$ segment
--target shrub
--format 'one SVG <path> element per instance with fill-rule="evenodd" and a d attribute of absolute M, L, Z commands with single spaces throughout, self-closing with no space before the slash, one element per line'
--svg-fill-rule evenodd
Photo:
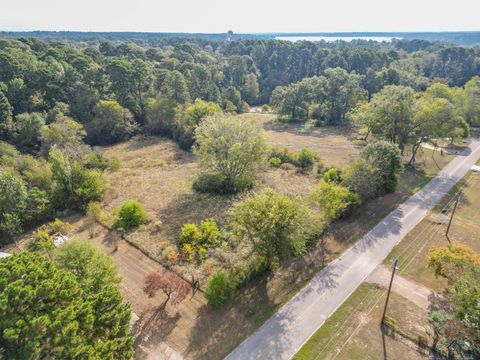
<path fill-rule="evenodd" d="M 85 167 L 89 169 L 110 170 L 118 170 L 120 167 L 120 161 L 117 159 L 110 159 L 106 158 L 100 154 L 98 153 L 92 153 L 92 154 L 88 156 L 85 162 Z"/>
<path fill-rule="evenodd" d="M 307 172 L 311 170 L 315 164 L 316 156 L 313 152 L 307 149 L 301 149 L 298 153 L 296 157 L 296 164 L 300 169 L 303 172 Z"/>
<path fill-rule="evenodd" d="M 270 106 L 266 104 L 264 104 L 261 109 L 262 112 L 265 113 L 270 113 L 272 110 Z"/>
<path fill-rule="evenodd" d="M 221 233 L 219 230 L 215 220 L 210 218 L 211 219 L 206 219 L 202 222 L 200 226 L 201 236 L 201 243 L 210 246 L 217 246 L 221 238 Z"/>
<path fill-rule="evenodd" d="M 116 223 L 116 227 L 121 228 L 126 230 L 136 228 L 146 222 L 147 216 L 145 211 L 142 205 L 139 201 L 135 200 L 129 200 L 124 203 L 119 210 Z"/>
<path fill-rule="evenodd" d="M 296 164 L 297 157 L 296 153 L 286 148 L 278 147 L 273 147 L 270 154 L 270 158 L 277 158 L 281 160 L 281 163 L 285 163 Z"/>
<path fill-rule="evenodd" d="M 195 258 L 196 252 L 196 250 L 194 244 L 188 243 L 186 243 L 181 246 L 181 250 L 183 258 L 188 262 L 193 262 Z"/>
<path fill-rule="evenodd" d="M 220 240 L 222 235 L 218 228 L 214 219 L 207 219 L 201 222 L 199 229 L 195 224 L 184 224 L 180 232 L 179 241 L 178 245 L 185 259 L 190 262 L 194 260 L 196 255 L 201 262 L 206 256 L 207 248 L 213 246 L 217 246 Z"/>
<path fill-rule="evenodd" d="M 329 183 L 322 181 L 318 187 L 313 192 L 311 196 L 314 202 L 316 202 L 320 207 L 326 219 L 330 221 L 334 220 L 340 217 L 353 207 L 360 204 L 360 198 L 357 194 L 350 192 L 348 188 L 333 183 Z"/>
<path fill-rule="evenodd" d="M 179 258 L 179 253 L 177 251 L 173 250 L 172 250 L 168 253 L 167 257 L 170 263 L 175 264 L 178 262 Z"/>
<path fill-rule="evenodd" d="M 316 169 L 318 177 L 319 176 L 323 176 L 323 175 L 328 169 L 327 165 L 320 159 L 318 159 L 317 162 L 317 169 Z"/>
<path fill-rule="evenodd" d="M 341 170 L 335 167 L 332 167 L 326 171 L 323 175 L 323 180 L 328 183 L 335 183 L 337 184 L 341 182 L 342 178 L 342 174 Z"/>
<path fill-rule="evenodd" d="M 225 177 L 220 174 L 206 173 L 198 176 L 195 180 L 193 184 L 193 190 L 204 193 L 226 193 L 226 184 Z"/>
<path fill-rule="evenodd" d="M 180 246 L 183 246 L 185 244 L 190 244 L 194 245 L 200 242 L 202 235 L 202 234 L 198 228 L 195 224 L 184 224 L 180 232 L 179 243 Z"/>
<path fill-rule="evenodd" d="M 282 160 L 280 158 L 276 157 L 271 157 L 270 160 L 270 164 L 272 167 L 279 168 L 282 164 Z"/>
<path fill-rule="evenodd" d="M 235 285 L 229 276 L 225 272 L 221 271 L 217 271 L 209 277 L 206 288 L 205 289 L 204 296 L 210 305 L 217 307 L 223 305 L 226 300 L 233 296 L 235 289 Z"/>
<path fill-rule="evenodd" d="M 269 271 L 272 267 L 264 257 L 259 257 L 254 260 L 247 266 L 238 265 L 234 267 L 233 273 L 233 277 L 235 281 L 235 285 L 237 289 L 247 284 L 247 283 Z"/>
<path fill-rule="evenodd" d="M 399 175 L 403 168 L 403 166 L 400 151 L 397 145 L 384 141 L 380 141 L 368 145 L 362 150 L 361 154 L 362 158 L 368 162 L 373 166 L 379 169 L 380 182 L 379 187 L 380 192 L 394 192 L 399 182 Z"/>
<path fill-rule="evenodd" d="M 380 184 L 378 169 L 363 159 L 358 159 L 345 169 L 342 174 L 342 184 L 350 189 L 349 190 L 359 194 L 362 199 L 368 199 L 374 197 L 378 192 Z"/>

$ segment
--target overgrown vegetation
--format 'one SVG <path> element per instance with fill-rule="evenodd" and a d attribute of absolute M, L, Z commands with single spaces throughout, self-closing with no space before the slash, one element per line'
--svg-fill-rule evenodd
<path fill-rule="evenodd" d="M 5 358 L 28 359 L 39 357 L 56 358 L 68 358 L 87 357 L 129 359 L 133 354 L 133 341 L 128 323 L 130 318 L 130 308 L 123 300 L 116 287 L 119 281 L 115 268 L 110 258 L 100 253 L 88 244 L 76 242 L 60 246 L 52 260 L 45 258 L 34 252 L 27 252 L 16 254 L 0 261 L 0 302 L 8 305 L 0 308 L 0 344 Z"/>

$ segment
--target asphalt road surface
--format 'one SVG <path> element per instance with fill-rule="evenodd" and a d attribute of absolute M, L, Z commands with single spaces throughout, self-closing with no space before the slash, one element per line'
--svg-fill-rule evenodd
<path fill-rule="evenodd" d="M 459 154 L 434 178 L 424 187 L 386 217 L 352 247 L 321 271 L 298 293 L 271 318 L 227 356 L 225 360 L 242 360 L 265 359 L 279 360 L 290 359 L 325 321 L 349 296 L 384 259 L 401 239 L 408 234 L 469 170 L 480 159 L 480 139 L 471 143 L 469 149 Z"/>

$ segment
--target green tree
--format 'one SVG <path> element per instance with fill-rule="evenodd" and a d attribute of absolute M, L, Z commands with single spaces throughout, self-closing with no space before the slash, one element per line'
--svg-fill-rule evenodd
<path fill-rule="evenodd" d="M 463 339 L 468 341 L 474 350 L 474 356 L 480 354 L 480 309 L 478 305 L 478 301 L 480 294 L 480 255 L 472 249 L 464 245 L 458 243 L 454 243 L 446 247 L 438 247 L 431 249 L 427 257 L 428 266 L 434 270 L 436 275 L 442 276 L 448 280 L 448 285 L 443 295 L 443 305 L 440 309 L 446 314 L 447 321 L 438 322 L 436 325 L 438 327 L 437 334 L 441 331 L 451 339 Z"/>
<path fill-rule="evenodd" d="M 17 359 L 47 358 L 58 359 L 81 358 L 104 358 L 129 359 L 133 354 L 133 339 L 129 334 L 130 308 L 123 301 L 117 289 L 112 286 L 105 287 L 95 294 L 86 286 L 79 281 L 81 276 L 86 276 L 81 280 L 87 283 L 86 277 L 90 274 L 79 274 L 57 267 L 53 262 L 34 253 L 26 252 L 14 255 L 0 261 L 0 303 L 6 305 L 0 307 L 0 345 L 6 358 Z"/>
<path fill-rule="evenodd" d="M 38 150 L 40 143 L 40 135 L 42 127 L 45 125 L 45 119 L 43 115 L 39 113 L 24 113 L 16 116 L 15 123 L 15 142 L 22 150 L 30 152 L 35 152 Z"/>
<path fill-rule="evenodd" d="M 133 117 L 129 110 L 124 108 L 117 102 L 113 100 L 100 100 L 94 108 L 94 118 L 88 125 L 87 129 L 89 142 L 90 141 L 95 144 L 104 145 L 112 144 L 120 141 L 124 141 L 134 134 L 136 127 Z"/>
<path fill-rule="evenodd" d="M 216 307 L 220 307 L 228 299 L 234 294 L 235 290 L 235 284 L 225 272 L 221 271 L 217 271 L 209 277 L 204 293 L 204 296 L 208 302 L 210 304 Z"/>
<path fill-rule="evenodd" d="M 116 222 L 116 226 L 127 230 L 136 228 L 146 222 L 147 216 L 145 211 L 142 205 L 139 201 L 135 200 L 130 200 L 123 203 L 118 213 L 118 217 Z"/>
<path fill-rule="evenodd" d="M 378 193 L 378 189 L 380 184 L 379 169 L 369 163 L 363 159 L 358 159 L 343 170 L 341 176 L 342 185 L 346 186 L 351 191 L 358 194 L 363 200 L 375 197 Z"/>
<path fill-rule="evenodd" d="M 418 125 L 414 122 L 415 106 L 415 93 L 413 89 L 405 86 L 396 86 L 390 85 L 385 87 L 379 92 L 374 94 L 370 102 L 362 107 L 356 117 L 357 121 L 367 127 L 369 131 L 375 135 L 380 136 L 398 145 L 402 153 L 405 147 L 411 140 L 411 135 Z"/>
<path fill-rule="evenodd" d="M 325 75 L 326 81 L 322 83 L 325 86 L 319 89 L 321 102 L 323 110 L 322 114 L 318 120 L 324 121 L 330 125 L 346 124 L 347 120 L 347 114 L 361 101 L 366 99 L 367 93 L 361 86 L 362 76 L 354 73 L 349 73 L 345 70 L 340 68 L 325 69 Z"/>
<path fill-rule="evenodd" d="M 480 76 L 476 76 L 470 80 L 465 84 L 464 93 L 464 104 L 465 120 L 472 126 L 480 126 Z"/>
<path fill-rule="evenodd" d="M 7 139 L 12 129 L 12 107 L 4 93 L 0 90 L 0 140 L 3 140 Z"/>
<path fill-rule="evenodd" d="M 108 186 L 101 173 L 97 170 L 89 170 L 84 168 L 82 164 L 56 148 L 54 146 L 50 151 L 49 158 L 52 168 L 53 190 L 52 188 L 51 200 L 53 207 L 57 210 L 62 210 L 70 207 L 85 210 L 90 202 L 94 202 L 102 200 Z"/>
<path fill-rule="evenodd" d="M 360 204 L 361 200 L 358 194 L 352 192 L 346 187 L 330 182 L 329 183 L 321 181 L 319 186 L 311 193 L 311 199 L 317 204 L 318 204 L 324 216 L 327 221 L 332 221 L 347 213 L 352 208 Z"/>
<path fill-rule="evenodd" d="M 173 137 L 183 149 L 188 150 L 191 148 L 194 143 L 194 135 L 195 129 L 203 118 L 220 113 L 222 110 L 218 104 L 204 101 L 197 98 L 193 104 L 185 105 L 180 105 L 175 111 L 175 115 L 173 127 Z"/>
<path fill-rule="evenodd" d="M 259 95 L 259 86 L 257 78 L 258 77 L 254 74 L 252 73 L 245 76 L 245 81 L 242 90 L 243 98 L 250 104 L 254 104 L 256 101 Z"/>
<path fill-rule="evenodd" d="M 159 95 L 154 99 L 148 99 L 146 107 L 146 127 L 149 132 L 155 134 L 160 134 L 170 136 L 174 135 L 173 134 L 175 111 L 179 105 L 188 104 L 191 100 L 185 78 L 179 71 L 168 71 L 164 76 Z"/>
<path fill-rule="evenodd" d="M 24 218 L 24 212 L 26 208 L 27 200 L 27 192 L 25 184 L 19 174 L 13 169 L 0 166 L 0 232 L 4 233 L 10 236 L 20 233 L 22 230 L 22 225 Z"/>
<path fill-rule="evenodd" d="M 56 118 L 55 122 L 44 126 L 40 129 L 41 151 L 42 155 L 47 158 L 51 148 L 55 145 L 56 148 L 77 158 L 82 156 L 88 150 L 82 140 L 86 134 L 83 126 L 72 119 L 60 113 Z"/>
<path fill-rule="evenodd" d="M 319 231 L 318 223 L 314 221 L 308 208 L 303 204 L 299 198 L 292 198 L 275 192 L 270 188 L 261 193 L 250 197 L 234 205 L 229 211 L 229 221 L 236 237 L 251 243 L 255 252 L 266 259 L 269 266 L 276 260 L 282 261 L 292 256 L 297 256 L 304 253 L 307 241 Z"/>
<path fill-rule="evenodd" d="M 193 150 L 199 159 L 203 170 L 207 172 L 218 174 L 222 177 L 223 187 L 220 191 L 233 192 L 239 191 L 251 184 L 254 174 L 258 167 L 264 163 L 266 159 L 266 146 L 264 134 L 259 124 L 252 121 L 248 122 L 242 121 L 235 117 L 212 117 L 203 121 L 196 129 L 195 134 L 197 145 Z"/>
<path fill-rule="evenodd" d="M 403 168 L 400 151 L 397 145 L 383 141 L 377 141 L 379 142 L 372 143 L 366 146 L 361 153 L 361 157 L 373 166 L 378 169 L 378 175 L 380 178 L 378 189 L 380 193 L 391 192 L 395 191 L 399 181 L 399 175 Z"/>

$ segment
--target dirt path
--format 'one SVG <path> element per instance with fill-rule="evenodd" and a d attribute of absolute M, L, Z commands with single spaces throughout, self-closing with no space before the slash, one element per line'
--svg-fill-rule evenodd
<path fill-rule="evenodd" d="M 202 306 L 206 305 L 202 295 L 197 292 L 193 297 L 189 296 L 178 306 L 167 305 L 166 310 L 158 311 L 159 307 L 165 300 L 165 296 L 160 291 L 154 298 L 149 298 L 143 291 L 144 278 L 151 272 L 163 272 L 168 270 L 145 255 L 140 251 L 112 233 L 109 233 L 97 225 L 97 232 L 91 241 L 104 252 L 111 256 L 118 267 L 122 279 L 121 290 L 124 297 L 131 305 L 132 311 L 139 319 L 134 326 L 134 332 L 137 336 L 135 359 L 168 360 L 180 360 L 184 358 L 181 354 L 190 343 L 188 336 L 189 332 L 184 330 L 192 327 L 196 320 L 195 315 Z"/>
<path fill-rule="evenodd" d="M 392 286 L 392 291 L 404 297 L 425 310 L 427 311 L 430 303 L 429 296 L 435 293 L 433 290 L 417 283 L 411 280 L 405 278 L 400 275 L 396 274 Z M 380 265 L 372 272 L 366 280 L 366 282 L 379 285 L 383 287 L 388 288 L 391 276 L 391 271 L 382 265 Z"/>

